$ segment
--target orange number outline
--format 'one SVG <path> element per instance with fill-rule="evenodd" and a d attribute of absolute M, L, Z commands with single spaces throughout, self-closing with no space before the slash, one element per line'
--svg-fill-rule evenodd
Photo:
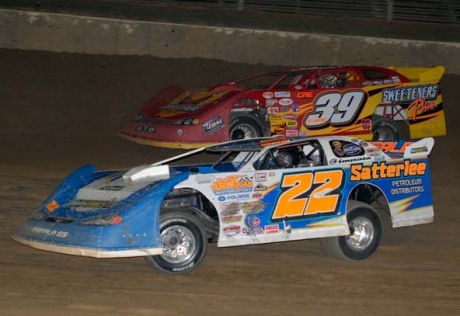
<path fill-rule="evenodd" d="M 280 185 L 281 193 L 276 200 L 271 219 L 273 221 L 281 221 L 286 218 L 295 219 L 337 214 L 340 200 L 342 196 L 341 190 L 337 191 L 343 187 L 344 179 L 344 171 L 339 169 L 330 170 L 306 173 L 298 173 L 284 174 Z"/>

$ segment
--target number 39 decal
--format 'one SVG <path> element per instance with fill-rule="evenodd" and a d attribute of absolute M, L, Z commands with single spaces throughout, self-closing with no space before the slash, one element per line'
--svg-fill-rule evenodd
<path fill-rule="evenodd" d="M 281 193 L 277 200 L 272 217 L 272 221 L 281 220 L 287 218 L 296 218 L 316 216 L 332 215 L 337 212 L 341 196 L 341 194 L 338 189 L 342 187 L 344 176 L 343 170 L 328 170 L 314 173 L 290 174 L 284 175 L 281 184 Z"/>
<path fill-rule="evenodd" d="M 358 90 L 356 91 L 349 91 L 342 94 L 337 92 L 324 94 L 317 98 L 314 104 L 315 108 L 315 112 L 309 114 L 305 119 L 304 123 L 307 128 L 318 128 L 328 124 L 335 125 L 344 125 L 353 121 L 357 116 L 366 98 L 366 93 Z"/>

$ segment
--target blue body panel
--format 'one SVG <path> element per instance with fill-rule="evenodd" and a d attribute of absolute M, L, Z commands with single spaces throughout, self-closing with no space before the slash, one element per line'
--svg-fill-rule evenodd
<path fill-rule="evenodd" d="M 188 177 L 188 172 L 177 173 L 167 180 L 153 182 L 125 199 L 114 203 L 107 207 L 84 212 L 74 210 L 72 206 L 64 205 L 73 199 L 80 188 L 95 180 L 116 173 L 114 172 L 97 172 L 93 166 L 84 166 L 74 172 L 60 184 L 45 202 L 40 209 L 46 214 L 46 218 L 39 218 L 34 214 L 28 218 L 19 232 L 13 235 L 15 239 L 24 241 L 81 249 L 92 249 L 105 252 L 137 249 L 156 248 L 161 248 L 159 225 L 159 214 L 164 197 L 168 194 L 175 185 Z M 88 225 L 81 222 L 102 216 L 116 215 L 121 216 L 122 220 L 119 224 L 111 225 Z M 54 202 L 62 206 L 50 212 L 46 206 Z"/>

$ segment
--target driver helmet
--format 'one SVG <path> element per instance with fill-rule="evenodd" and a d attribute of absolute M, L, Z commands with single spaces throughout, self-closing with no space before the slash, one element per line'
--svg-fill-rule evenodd
<path fill-rule="evenodd" d="M 298 153 L 293 152 L 295 151 L 290 150 L 284 151 L 284 150 L 278 152 L 275 157 L 276 161 L 280 168 L 291 168 L 295 166 L 299 163 L 300 157 L 299 159 Z"/>
<path fill-rule="evenodd" d="M 333 88 L 337 86 L 337 77 L 329 74 L 330 75 L 325 75 L 320 78 L 321 86 L 324 88 Z"/>

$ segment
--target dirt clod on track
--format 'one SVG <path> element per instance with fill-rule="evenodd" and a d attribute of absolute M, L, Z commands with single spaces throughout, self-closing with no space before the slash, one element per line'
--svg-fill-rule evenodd
<path fill-rule="evenodd" d="M 123 168 L 156 161 L 179 152 L 137 145 L 117 137 L 114 132 L 126 114 L 136 109 L 155 92 L 170 84 L 198 87 L 231 80 L 268 68 L 262 65 L 247 65 L 200 59 L 161 59 L 149 57 L 124 57 L 37 52 L 0 49 L 0 283 L 0 315 L 160 315 L 165 316 L 194 315 L 303 315 L 460 315 L 460 169 L 459 164 L 460 76 L 446 75 L 441 84 L 448 123 L 448 137 L 438 137 L 430 161 L 436 222 L 428 225 L 386 230 L 382 244 L 374 256 L 365 262 L 341 262 L 326 256 L 317 240 L 219 249 L 212 244 L 202 265 L 191 274 L 177 277 L 160 274 L 150 268 L 142 258 L 122 259 L 93 259 L 55 254 L 32 249 L 14 242 L 10 236 L 51 191 L 61 178 L 83 164 L 92 163 L 100 169 Z"/>

